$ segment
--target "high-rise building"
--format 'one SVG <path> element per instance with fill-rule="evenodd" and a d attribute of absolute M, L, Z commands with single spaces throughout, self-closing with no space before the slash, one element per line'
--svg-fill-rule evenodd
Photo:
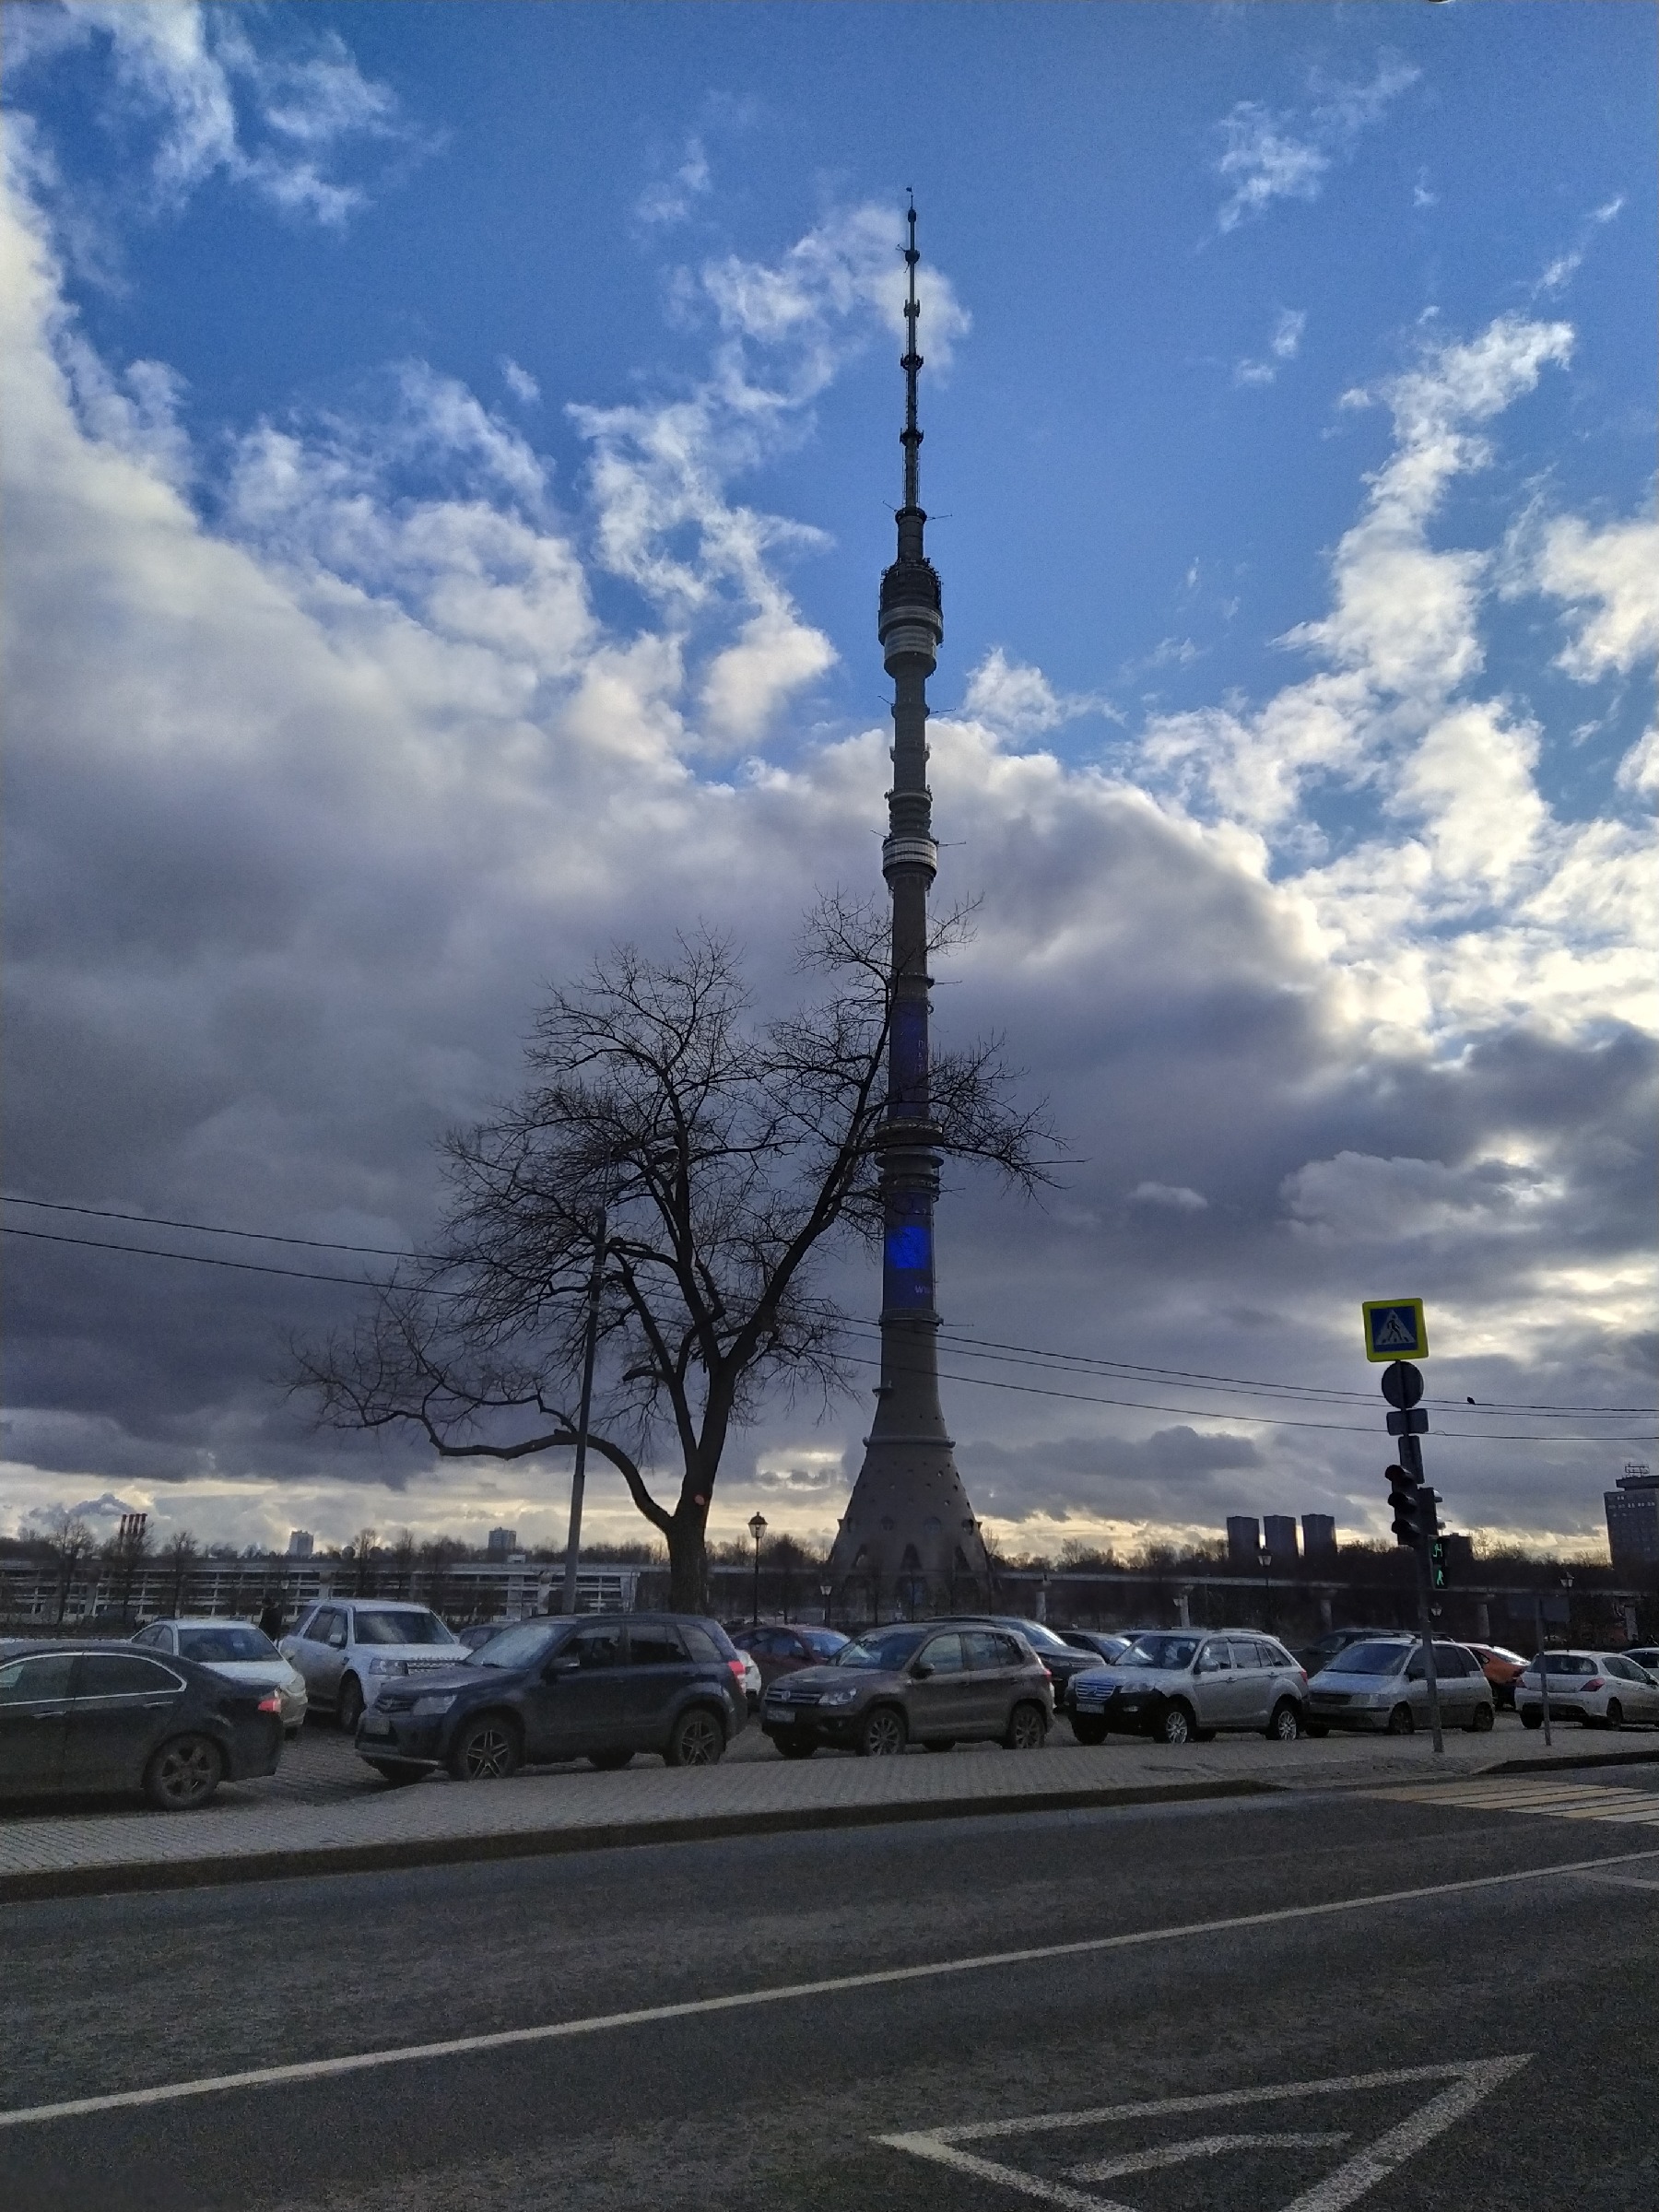
<path fill-rule="evenodd" d="M 1270 1514 L 1264 1517 L 1264 1544 L 1274 1570 L 1293 1568 L 1299 1558 L 1298 1526 L 1295 1516 L 1288 1514 Z"/>
<path fill-rule="evenodd" d="M 312 1532 L 297 1529 L 290 1532 L 287 1548 L 288 1557 L 297 1559 L 309 1559 L 313 1555 L 314 1540 Z"/>
<path fill-rule="evenodd" d="M 882 869 L 891 898 L 890 1020 L 885 1113 L 879 1137 L 879 1178 L 884 1230 L 879 1384 L 864 1460 L 832 1548 L 829 1569 L 841 1613 L 877 1618 L 989 1602 L 988 1564 L 983 1540 L 955 1464 L 938 1393 L 933 1214 L 939 1186 L 941 1134 L 930 1106 L 927 903 L 938 865 L 927 779 L 927 685 L 943 635 L 941 582 L 924 550 L 925 515 L 919 494 L 918 323 L 916 215 L 909 211 L 905 428 L 902 504 L 897 514 L 897 558 L 882 577 L 877 632 L 894 687 L 892 777 Z"/>
<path fill-rule="evenodd" d="M 1335 1516 L 1319 1513 L 1304 1513 L 1301 1518 L 1303 1560 L 1310 1565 L 1335 1567 L 1338 1555 Z"/>
<path fill-rule="evenodd" d="M 1659 1566 L 1659 1480 L 1647 1466 L 1629 1466 L 1613 1489 L 1604 1493 L 1610 1557 L 1615 1572 L 1626 1576 L 1643 1575 Z"/>
<path fill-rule="evenodd" d="M 1260 1571 L 1261 1524 L 1256 1516 L 1235 1515 L 1227 1517 L 1226 1529 L 1230 1570 L 1235 1572 L 1254 1572 Z"/>
<path fill-rule="evenodd" d="M 487 1552 L 488 1557 L 495 1559 L 507 1558 L 517 1548 L 517 1533 L 515 1528 L 499 1527 L 489 1531 L 487 1541 Z"/>

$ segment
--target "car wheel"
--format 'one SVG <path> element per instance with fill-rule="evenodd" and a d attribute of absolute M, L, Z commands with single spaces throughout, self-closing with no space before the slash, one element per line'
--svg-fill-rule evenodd
<path fill-rule="evenodd" d="M 394 1786 L 406 1786 L 421 1781 L 424 1777 L 426 1770 L 420 1767 L 388 1761 L 374 1760 L 368 1762 L 387 1783 Z"/>
<path fill-rule="evenodd" d="M 878 1706 L 868 1714 L 859 1733 L 857 1749 L 860 1757 L 894 1756 L 903 1753 L 907 1747 L 907 1727 L 903 1714 L 891 1706 Z"/>
<path fill-rule="evenodd" d="M 1301 1717 L 1296 1705 L 1290 1699 L 1285 1699 L 1276 1707 L 1266 1731 L 1268 1739 L 1282 1742 L 1297 1741 L 1302 1732 Z"/>
<path fill-rule="evenodd" d="M 143 1787 L 150 1804 L 164 1811 L 186 1811 L 204 1806 L 213 1795 L 224 1773 L 224 1759 L 217 1744 L 208 1736 L 195 1735 L 178 1737 L 159 1747 L 147 1765 Z"/>
<path fill-rule="evenodd" d="M 506 1779 L 515 1773 L 522 1760 L 519 1741 L 513 1724 L 503 1715 L 484 1715 L 464 1725 L 457 1736 L 448 1762 L 451 1776 L 462 1782 Z"/>
<path fill-rule="evenodd" d="M 782 1756 L 791 1759 L 803 1759 L 810 1758 L 818 1747 L 816 1739 L 808 1737 L 773 1737 L 773 1741 Z"/>
<path fill-rule="evenodd" d="M 364 1708 L 364 1699 L 361 1688 L 355 1677 L 347 1676 L 342 1683 L 337 1700 L 336 1715 L 339 1727 L 344 1732 L 354 1735 L 361 1719 Z"/>
<path fill-rule="evenodd" d="M 956 1739 L 935 1739 L 927 1742 L 924 1746 L 925 1750 L 931 1753 L 943 1753 L 954 1751 L 956 1747 Z"/>
<path fill-rule="evenodd" d="M 1194 1725 L 1192 1713 L 1182 1702 L 1173 1702 L 1166 1708 L 1156 1724 L 1155 1732 L 1158 1739 L 1168 1745 L 1183 1745 L 1192 1738 Z"/>
<path fill-rule="evenodd" d="M 1520 1716 L 1524 1728 L 1536 1731 L 1542 1724 L 1541 1709 L 1527 1708 L 1522 1709 Z"/>
<path fill-rule="evenodd" d="M 1491 1732 L 1494 1725 L 1494 1712 L 1491 1706 L 1483 1703 L 1476 1707 L 1470 1722 L 1471 1731 L 1477 1733 Z"/>
<path fill-rule="evenodd" d="M 1395 1707 L 1390 1714 L 1387 1725 L 1387 1733 L 1394 1736 L 1411 1735 L 1415 1731 L 1415 1717 L 1409 1705 L 1402 1704 Z"/>
<path fill-rule="evenodd" d="M 674 1767 L 712 1766 L 719 1761 L 725 1747 L 724 1731 L 719 1716 L 705 1707 L 694 1707 L 679 1716 L 672 1730 L 665 1755 L 667 1764 Z"/>
<path fill-rule="evenodd" d="M 632 1750 L 625 1748 L 612 1748 L 593 1752 L 588 1755 L 590 1764 L 595 1769 L 602 1771 L 618 1771 L 627 1767 L 634 1755 Z"/>
<path fill-rule="evenodd" d="M 1071 1725 L 1077 1741 L 1084 1746 L 1098 1746 L 1103 1743 L 1108 1733 L 1104 1722 L 1097 1719 L 1077 1717 L 1073 1719 Z"/>
<path fill-rule="evenodd" d="M 1605 1719 L 1605 1725 L 1611 1730 L 1619 1730 L 1623 1725 L 1623 1717 L 1622 1707 L 1618 1700 L 1610 1700 L 1607 1705 Z"/>
<path fill-rule="evenodd" d="M 1036 1750 L 1043 1747 L 1047 1732 L 1047 1719 L 1041 1706 L 1030 1702 L 1022 1702 L 1014 1708 L 1003 1740 L 1004 1747 L 1013 1750 Z"/>

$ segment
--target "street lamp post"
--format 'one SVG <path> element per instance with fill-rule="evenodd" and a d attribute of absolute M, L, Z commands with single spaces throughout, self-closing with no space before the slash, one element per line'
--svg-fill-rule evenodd
<path fill-rule="evenodd" d="M 820 1580 L 818 1586 L 822 1602 L 824 1625 L 829 1627 L 830 1617 L 830 1602 L 834 1586 L 831 1579 L 826 1577 Z"/>
<path fill-rule="evenodd" d="M 747 1524 L 754 1545 L 752 1625 L 759 1626 L 760 1545 L 768 1524 L 763 1515 L 757 1512 L 751 1518 Z"/>
<path fill-rule="evenodd" d="M 601 1209 L 595 1226 L 594 1260 L 589 1282 L 581 1394 L 563 1580 L 562 1610 L 568 1616 L 577 1611 L 578 1577 L 586 1462 L 607 1230 L 606 1209 Z"/>

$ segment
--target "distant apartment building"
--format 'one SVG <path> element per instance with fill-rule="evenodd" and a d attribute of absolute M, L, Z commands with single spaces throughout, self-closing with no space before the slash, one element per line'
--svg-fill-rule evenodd
<path fill-rule="evenodd" d="M 1304 1513 L 1301 1518 L 1303 1560 L 1310 1566 L 1335 1568 L 1337 1562 L 1336 1525 L 1334 1516 L 1321 1513 Z"/>
<path fill-rule="evenodd" d="M 1287 1514 L 1268 1514 L 1264 1519 L 1264 1543 L 1273 1569 L 1293 1568 L 1299 1560 L 1298 1525 L 1294 1516 Z"/>
<path fill-rule="evenodd" d="M 1615 1572 L 1623 1576 L 1645 1575 L 1659 1567 L 1659 1477 L 1644 1467 L 1630 1469 L 1604 1498 L 1610 1555 Z"/>
<path fill-rule="evenodd" d="M 1234 1515 L 1227 1517 L 1226 1525 L 1229 1566 L 1235 1572 L 1254 1572 L 1260 1568 L 1261 1525 L 1256 1516 Z"/>
<path fill-rule="evenodd" d="M 290 1532 L 287 1547 L 287 1556 L 291 1559 L 303 1559 L 312 1558 L 314 1549 L 314 1538 L 312 1532 L 296 1529 Z"/>
<path fill-rule="evenodd" d="M 517 1549 L 517 1533 L 515 1528 L 499 1527 L 489 1531 L 487 1541 L 487 1556 L 492 1559 L 506 1559 Z"/>

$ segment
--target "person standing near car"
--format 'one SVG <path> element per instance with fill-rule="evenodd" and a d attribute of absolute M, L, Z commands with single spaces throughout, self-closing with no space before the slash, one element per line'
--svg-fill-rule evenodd
<path fill-rule="evenodd" d="M 285 1611 L 280 1596 L 276 1594 L 267 1593 L 259 1617 L 258 1625 L 262 1632 L 273 1642 L 278 1641 L 283 1632 Z"/>

